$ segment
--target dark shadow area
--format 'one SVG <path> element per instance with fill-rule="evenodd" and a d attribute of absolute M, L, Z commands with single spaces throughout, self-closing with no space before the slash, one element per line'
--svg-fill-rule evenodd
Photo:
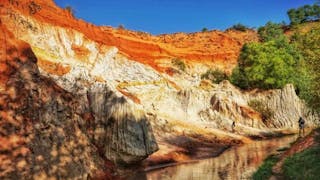
<path fill-rule="evenodd" d="M 74 96 L 57 86 L 52 80 L 42 77 L 39 72 L 36 63 L 37 59 L 28 45 L 25 43 L 14 39 L 12 35 L 0 23 L 0 33 L 1 49 L 7 49 L 6 53 L 1 54 L 0 61 L 0 123 L 0 179 L 46 179 L 53 177 L 60 179 L 65 179 L 69 178 L 73 179 L 84 178 L 107 177 L 104 161 L 96 152 L 96 148 L 92 145 L 87 137 L 83 134 L 79 128 L 78 121 L 83 121 L 75 112 L 75 108 L 77 103 Z"/>

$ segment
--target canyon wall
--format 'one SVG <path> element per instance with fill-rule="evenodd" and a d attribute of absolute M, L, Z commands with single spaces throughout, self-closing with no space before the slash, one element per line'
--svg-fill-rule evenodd
<path fill-rule="evenodd" d="M 154 139 L 151 128 L 143 111 L 129 105 L 125 99 L 117 96 L 106 87 L 93 87 L 84 94 L 70 93 L 60 87 L 51 79 L 41 75 L 37 66 L 37 59 L 28 44 L 14 38 L 13 34 L 8 31 L 0 21 L 0 40 L 1 44 L 0 65 L 1 69 L 0 94 L 0 158 L 2 162 L 0 166 L 0 177 L 12 179 L 31 179 L 64 178 L 78 179 L 111 177 L 110 170 L 106 168 L 106 161 L 111 160 L 117 163 L 127 164 L 139 162 L 158 149 Z"/>
<path fill-rule="evenodd" d="M 266 137 L 297 132 L 299 115 L 305 117 L 307 126 L 314 127 L 319 125 L 319 117 L 307 108 L 296 94 L 292 85 L 288 85 L 282 89 L 266 91 L 243 91 L 225 81 L 217 84 L 201 79 L 201 75 L 209 69 L 219 68 L 229 74 L 236 64 L 241 47 L 244 43 L 258 40 L 256 32 L 250 30 L 243 32 L 230 30 L 225 32 L 215 31 L 188 34 L 182 33 L 155 36 L 145 33 L 107 27 L 98 27 L 75 18 L 67 11 L 56 6 L 52 1 L 36 0 L 9 0 L 0 2 L 1 26 L 5 35 L 1 36 L 2 63 L 0 67 L 1 97 L 1 132 L 5 136 L 0 140 L 6 144 L 1 147 L 1 158 L 6 160 L 1 167 L 1 176 L 16 178 L 14 174 L 38 177 L 84 178 L 96 174 L 106 176 L 107 168 L 106 161 L 110 160 L 118 166 L 138 163 L 147 158 L 146 163 L 156 163 L 162 161 L 164 156 L 171 157 L 170 161 L 177 161 L 189 159 L 193 156 L 198 158 L 211 156 L 232 145 L 251 142 L 248 137 Z M 252 102 L 258 102 L 273 113 L 268 117 L 252 106 Z M 182 70 L 173 63 L 173 59 L 179 59 L 186 64 L 186 69 Z M 22 147 L 22 157 L 14 153 L 16 148 Z M 233 121 L 236 126 L 232 128 Z"/>

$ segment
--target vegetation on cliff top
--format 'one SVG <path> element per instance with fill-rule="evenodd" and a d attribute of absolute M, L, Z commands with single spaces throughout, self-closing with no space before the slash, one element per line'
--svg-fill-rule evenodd
<path fill-rule="evenodd" d="M 296 9 L 292 9 L 288 11 L 292 26 L 288 29 L 294 34 L 290 36 L 283 31 L 289 28 L 283 23 L 276 23 L 268 22 L 265 26 L 258 28 L 258 33 L 261 41 L 245 44 L 242 49 L 238 61 L 238 66 L 234 69 L 230 79 L 232 83 L 243 89 L 254 89 L 252 88 L 268 89 L 283 88 L 285 84 L 291 83 L 295 85 L 298 95 L 306 101 L 311 108 L 320 111 L 320 43 L 320 24 L 312 27 L 306 31 L 299 31 L 297 27 L 303 22 L 319 20 L 320 16 L 319 11 L 319 6 L 316 4 L 312 6 L 306 6 Z M 304 15 L 299 16 L 299 13 Z"/>
<path fill-rule="evenodd" d="M 266 42 L 279 39 L 283 39 L 284 37 L 284 33 L 282 27 L 286 25 L 283 23 L 279 23 L 267 22 L 266 25 L 259 28 L 258 29 L 258 33 L 261 40 L 261 41 Z"/>
<path fill-rule="evenodd" d="M 201 75 L 201 79 L 207 79 L 213 82 L 214 83 L 219 84 L 221 81 L 229 79 L 228 78 L 228 77 L 225 72 L 222 71 L 218 69 L 210 69 L 206 71 L 207 72 Z"/>
<path fill-rule="evenodd" d="M 239 23 L 237 24 L 236 24 L 227 29 L 228 30 L 235 30 L 244 32 L 248 30 L 249 30 L 251 29 L 247 26 L 240 23 Z"/>
<path fill-rule="evenodd" d="M 205 27 L 203 28 L 202 28 L 201 32 L 207 32 L 208 30 L 209 29 Z"/>
<path fill-rule="evenodd" d="M 73 7 L 69 5 L 65 7 L 65 11 L 66 9 L 70 15 L 74 16 L 74 12 L 75 12 Z"/>
<path fill-rule="evenodd" d="M 320 6 L 318 5 L 320 2 L 319 0 L 318 4 L 311 5 L 307 5 L 300 7 L 296 9 L 291 9 L 287 12 L 292 25 L 299 24 L 305 22 L 316 20 L 318 20 L 320 17 Z"/>
<path fill-rule="evenodd" d="M 288 83 L 292 83 L 296 85 L 299 85 L 300 78 L 303 78 L 302 72 L 304 71 L 303 59 L 299 52 L 295 46 L 289 43 L 287 39 L 283 38 L 278 40 L 272 40 L 267 42 L 261 43 L 252 43 L 244 45 L 241 52 L 238 63 L 238 67 L 234 70 L 231 77 L 231 81 L 240 87 L 246 89 L 252 88 L 269 89 L 281 88 Z"/>

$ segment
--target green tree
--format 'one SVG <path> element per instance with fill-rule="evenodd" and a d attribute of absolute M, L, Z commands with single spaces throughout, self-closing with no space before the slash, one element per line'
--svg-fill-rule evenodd
<path fill-rule="evenodd" d="M 303 98 L 307 101 L 309 105 L 320 112 L 320 42 L 320 27 L 311 30 L 311 31 L 304 34 L 299 33 L 295 34 L 292 38 L 292 41 L 297 44 L 298 48 L 301 49 L 301 52 L 305 60 L 308 70 L 312 76 L 311 77 L 312 82 L 302 93 Z"/>
<path fill-rule="evenodd" d="M 284 33 L 282 27 L 285 25 L 283 24 L 275 23 L 271 22 L 267 22 L 265 26 L 258 28 L 258 33 L 260 37 L 260 39 L 264 42 L 265 42 L 276 39 L 283 39 L 285 38 Z"/>
<path fill-rule="evenodd" d="M 301 73 L 304 68 L 303 65 L 303 61 L 302 57 L 299 52 L 294 45 L 290 44 L 287 39 L 281 39 L 277 40 L 274 40 L 262 43 L 252 43 L 244 45 L 241 52 L 238 63 L 238 67 L 233 71 L 231 78 L 231 82 L 237 85 L 242 88 L 247 89 L 254 88 L 269 89 L 282 88 L 285 84 L 292 83 L 298 86 L 298 80 Z"/>
<path fill-rule="evenodd" d="M 318 20 L 320 19 L 320 2 L 319 0 L 316 4 L 316 5 L 313 6 L 314 10 L 314 15 L 317 21 Z"/>
<path fill-rule="evenodd" d="M 298 24 L 309 21 L 318 20 L 320 19 L 320 8 L 319 3 L 317 3 L 313 5 L 305 5 L 296 9 L 289 9 L 287 12 L 288 15 L 292 25 Z"/>
<path fill-rule="evenodd" d="M 296 13 L 295 9 L 290 9 L 287 11 L 287 15 L 289 16 L 290 21 L 292 25 L 300 23 L 299 22 L 299 18 L 296 17 Z"/>

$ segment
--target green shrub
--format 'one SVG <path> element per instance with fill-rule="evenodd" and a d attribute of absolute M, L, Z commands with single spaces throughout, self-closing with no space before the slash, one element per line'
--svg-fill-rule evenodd
<path fill-rule="evenodd" d="M 121 23 L 118 27 L 119 30 L 124 30 L 125 28 L 126 27 L 122 24 Z"/>
<path fill-rule="evenodd" d="M 203 28 L 202 31 L 203 32 L 207 32 L 209 30 L 207 28 Z"/>
<path fill-rule="evenodd" d="M 217 84 L 224 80 L 227 80 L 228 78 L 228 76 L 222 71 L 218 69 L 212 70 L 213 69 L 209 69 L 207 72 L 201 75 L 201 79 L 207 79 L 212 81 L 212 82 Z"/>
<path fill-rule="evenodd" d="M 240 23 L 239 23 L 237 24 L 236 24 L 229 28 L 228 30 L 235 30 L 244 32 L 250 29 L 250 28 Z"/>
<path fill-rule="evenodd" d="M 173 59 L 172 62 L 172 64 L 178 68 L 182 71 L 185 71 L 186 67 L 185 63 L 181 60 L 176 58 L 177 59 Z"/>
<path fill-rule="evenodd" d="M 252 100 L 248 102 L 248 105 L 256 111 L 260 113 L 262 117 L 263 120 L 265 121 L 272 118 L 274 115 L 274 114 L 273 110 L 272 110 L 266 106 L 267 105 L 262 102 L 257 100 Z"/>
<path fill-rule="evenodd" d="M 71 6 L 66 6 L 65 8 L 68 12 L 70 14 L 73 16 L 74 16 L 74 8 Z"/>
<path fill-rule="evenodd" d="M 265 159 L 263 163 L 253 175 L 252 179 L 253 178 L 255 180 L 265 180 L 270 178 L 272 174 L 272 167 L 276 164 L 279 159 L 274 155 L 272 155 Z"/>

